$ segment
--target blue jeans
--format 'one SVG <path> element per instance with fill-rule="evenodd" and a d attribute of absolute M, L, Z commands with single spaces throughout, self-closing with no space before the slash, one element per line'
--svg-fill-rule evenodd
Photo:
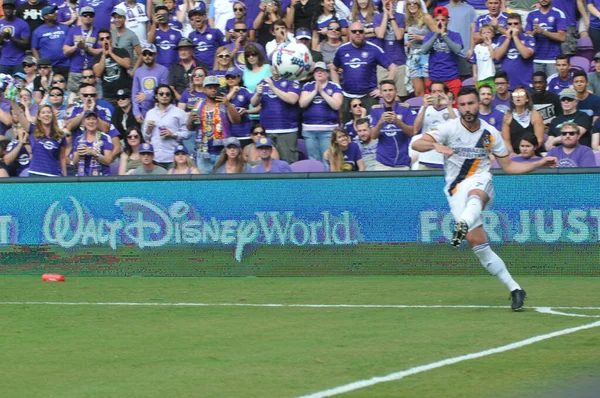
<path fill-rule="evenodd" d="M 313 160 L 317 160 L 325 163 L 323 157 L 324 152 L 329 148 L 331 140 L 332 132 L 329 130 L 322 130 L 320 131 L 303 131 L 302 135 L 304 138 L 307 151 L 309 159 Z"/>
<path fill-rule="evenodd" d="M 2 65 L 0 65 L 0 73 L 9 75 L 13 75 L 18 72 L 23 72 L 23 70 L 22 63 L 18 63 L 20 64 L 10 66 Z"/>
<path fill-rule="evenodd" d="M 209 157 L 203 157 L 204 153 L 196 152 L 195 156 L 196 164 L 201 173 L 206 174 L 213 174 L 213 168 L 219 156 L 215 154 L 209 154 Z"/>

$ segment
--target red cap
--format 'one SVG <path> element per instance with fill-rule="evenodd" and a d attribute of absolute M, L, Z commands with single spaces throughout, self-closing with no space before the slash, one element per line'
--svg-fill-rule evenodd
<path fill-rule="evenodd" d="M 435 8 L 433 14 L 434 17 L 440 16 L 449 17 L 449 13 L 447 8 L 443 6 L 439 6 Z"/>
<path fill-rule="evenodd" d="M 42 281 L 47 282 L 63 282 L 65 281 L 65 277 L 63 275 L 59 274 L 43 274 L 42 277 Z"/>

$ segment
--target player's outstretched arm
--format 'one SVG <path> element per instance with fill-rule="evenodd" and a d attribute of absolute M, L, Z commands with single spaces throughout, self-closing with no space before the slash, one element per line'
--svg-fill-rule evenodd
<path fill-rule="evenodd" d="M 421 138 L 413 141 L 412 145 L 412 149 L 418 152 L 426 152 L 434 149 L 438 152 L 442 154 L 446 159 L 454 154 L 454 150 L 444 145 L 437 143 L 433 137 L 425 132 Z"/>
<path fill-rule="evenodd" d="M 548 167 L 555 167 L 557 163 L 557 158 L 550 156 L 544 157 L 537 161 L 528 163 L 514 162 L 510 157 L 506 156 L 507 157 L 496 157 L 497 162 L 507 174 L 524 174 L 530 172 L 539 168 Z"/>

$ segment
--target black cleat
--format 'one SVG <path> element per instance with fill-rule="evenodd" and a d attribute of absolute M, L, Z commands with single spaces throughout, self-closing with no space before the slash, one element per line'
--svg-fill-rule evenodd
<path fill-rule="evenodd" d="M 520 311 L 523 309 L 524 301 L 526 297 L 526 293 L 524 290 L 520 289 L 516 289 L 511 292 L 511 298 L 512 302 L 511 307 L 513 311 Z"/>
<path fill-rule="evenodd" d="M 460 220 L 462 221 L 457 222 L 455 226 L 451 242 L 452 246 L 457 247 L 459 247 L 466 236 L 468 232 L 468 226 L 465 221 Z"/>

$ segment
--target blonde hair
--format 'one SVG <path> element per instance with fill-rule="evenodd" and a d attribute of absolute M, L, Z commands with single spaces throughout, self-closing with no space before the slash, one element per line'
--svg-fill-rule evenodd
<path fill-rule="evenodd" d="M 419 10 L 413 15 L 412 13 L 408 12 L 408 9 L 405 10 L 405 26 L 408 27 L 413 25 L 417 25 L 419 27 L 423 26 L 425 23 L 425 15 L 422 8 L 422 2 L 417 9 Z"/>
<path fill-rule="evenodd" d="M 230 65 L 226 67 L 222 67 L 218 62 L 218 55 L 222 53 L 226 53 L 229 54 L 229 50 L 224 46 L 220 46 L 222 47 L 218 47 L 215 53 L 214 60 L 213 71 L 224 70 L 226 70 L 233 66 L 233 61 L 230 55 L 229 62 Z"/>
<path fill-rule="evenodd" d="M 370 23 L 372 22 L 372 18 L 375 13 L 375 8 L 372 0 L 368 0 L 368 2 L 365 9 L 366 9 L 367 14 L 364 20 L 364 23 Z M 351 13 L 351 18 L 353 22 L 361 22 L 359 18 L 360 10 L 357 0 L 355 0 L 353 4 L 352 10 Z"/>
<path fill-rule="evenodd" d="M 344 128 L 337 127 L 332 130 L 332 133 L 329 150 L 329 155 L 330 171 L 334 171 L 338 172 L 342 171 L 344 157 L 343 152 L 337 142 L 337 135 L 342 134 L 349 137 L 348 133 Z"/>
<path fill-rule="evenodd" d="M 238 153 L 234 160 L 236 160 L 235 173 L 242 173 L 244 169 L 246 163 L 242 155 L 242 149 L 238 147 Z M 225 164 L 228 158 L 226 150 L 227 150 L 227 147 L 223 148 L 219 157 L 215 163 L 213 170 L 215 172 L 223 165 Z"/>

